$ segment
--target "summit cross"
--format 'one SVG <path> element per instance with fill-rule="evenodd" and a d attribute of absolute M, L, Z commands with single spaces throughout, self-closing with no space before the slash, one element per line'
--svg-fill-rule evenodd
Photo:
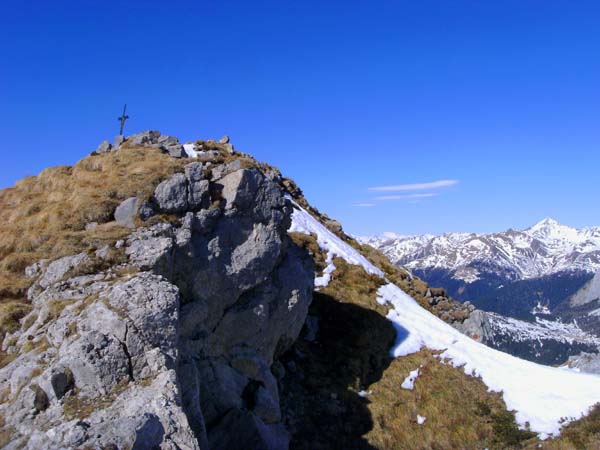
<path fill-rule="evenodd" d="M 125 122 L 129 117 L 130 116 L 126 115 L 126 105 L 125 103 L 122 115 L 119 118 L 118 116 L 118 121 L 120 121 L 120 130 L 119 135 L 123 135 L 123 133 Z"/>

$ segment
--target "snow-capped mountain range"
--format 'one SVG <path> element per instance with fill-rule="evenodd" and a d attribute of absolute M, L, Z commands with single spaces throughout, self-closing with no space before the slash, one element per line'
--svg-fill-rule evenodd
<path fill-rule="evenodd" d="M 449 233 L 439 236 L 430 235 L 408 236 L 385 233 L 380 236 L 359 238 L 360 242 L 369 244 L 383 251 L 394 263 L 402 265 L 414 270 L 428 271 L 434 269 L 442 269 L 452 273 L 453 278 L 469 283 L 474 282 L 481 278 L 482 272 L 495 273 L 509 280 L 525 280 L 567 271 L 595 272 L 600 270 L 600 227 L 593 227 L 578 229 L 563 225 L 553 219 L 547 218 L 522 231 L 510 229 L 503 232 L 487 234 L 463 233 Z"/>

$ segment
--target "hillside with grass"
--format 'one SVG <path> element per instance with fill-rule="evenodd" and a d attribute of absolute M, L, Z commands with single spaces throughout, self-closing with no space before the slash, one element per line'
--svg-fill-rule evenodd
<path fill-rule="evenodd" d="M 476 343 L 449 326 L 467 320 L 472 310 L 393 264 L 382 253 L 345 235 L 341 224 L 312 207 L 298 186 L 274 168 L 234 149 L 227 139 L 180 144 L 178 139 L 147 132 L 100 149 L 73 166 L 48 169 L 0 192 L 0 341 L 0 448 L 31 448 L 349 449 L 403 449 L 506 448 L 589 449 L 600 447 L 600 378 L 526 363 Z M 530 377 L 540 388 L 508 381 L 512 373 Z M 494 370 L 508 380 L 496 380 Z"/>

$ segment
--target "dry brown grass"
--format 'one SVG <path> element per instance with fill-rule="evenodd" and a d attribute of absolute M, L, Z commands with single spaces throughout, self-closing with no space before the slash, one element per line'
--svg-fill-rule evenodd
<path fill-rule="evenodd" d="M 386 282 L 376 274 L 369 274 L 360 266 L 348 264 L 343 258 L 335 257 L 333 261 L 336 270 L 332 273 L 330 283 L 318 292 L 340 300 L 346 303 L 357 305 L 367 309 L 375 311 L 384 316 L 388 313 L 388 308 L 380 304 L 376 301 L 378 289 Z"/>
<path fill-rule="evenodd" d="M 382 379 L 368 388 L 374 393 L 369 397 L 369 409 L 372 413 L 374 426 L 366 437 L 373 446 L 380 449 L 400 449 L 431 450 L 488 448 L 492 449 L 519 448 L 520 443 L 531 437 L 530 433 L 519 431 L 514 421 L 514 415 L 506 411 L 506 405 L 499 394 L 490 393 L 481 380 L 465 375 L 462 370 L 443 364 L 428 349 L 418 353 L 395 359 L 384 373 Z M 399 389 L 407 374 L 417 368 L 421 368 L 413 390 Z M 417 425 L 417 414 L 427 419 L 423 425 Z"/>
<path fill-rule="evenodd" d="M 30 311 L 24 296 L 31 282 L 24 274 L 25 267 L 41 259 L 53 259 L 83 251 L 91 252 L 107 244 L 111 244 L 128 234 L 128 230 L 112 222 L 114 211 L 121 201 L 132 196 L 148 198 L 157 184 L 175 172 L 182 170 L 183 165 L 189 161 L 172 158 L 153 148 L 129 148 L 102 155 L 88 156 L 73 166 L 62 166 L 46 169 L 37 176 L 28 177 L 18 182 L 15 186 L 0 191 L 0 208 L 4 212 L 0 217 L 0 339 L 8 332 L 16 329 L 19 325 L 19 320 Z M 99 226 L 94 230 L 85 230 L 85 225 L 90 222 L 98 222 Z M 0 355 L 1 360 L 7 355 Z"/>

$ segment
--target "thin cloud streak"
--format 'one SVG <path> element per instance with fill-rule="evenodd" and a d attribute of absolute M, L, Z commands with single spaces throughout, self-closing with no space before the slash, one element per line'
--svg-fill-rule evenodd
<path fill-rule="evenodd" d="M 369 190 L 374 191 L 412 191 L 432 189 L 443 188 L 453 186 L 459 183 L 459 180 L 438 180 L 438 181 L 422 183 L 395 185 L 372 187 L 368 188 Z"/>
<path fill-rule="evenodd" d="M 426 198 L 434 197 L 438 195 L 437 193 L 424 193 L 420 194 L 414 194 L 398 195 L 394 195 L 380 196 L 374 198 L 377 200 L 414 200 Z"/>
<path fill-rule="evenodd" d="M 351 206 L 360 207 L 372 207 L 376 205 L 375 203 L 356 203 Z"/>

